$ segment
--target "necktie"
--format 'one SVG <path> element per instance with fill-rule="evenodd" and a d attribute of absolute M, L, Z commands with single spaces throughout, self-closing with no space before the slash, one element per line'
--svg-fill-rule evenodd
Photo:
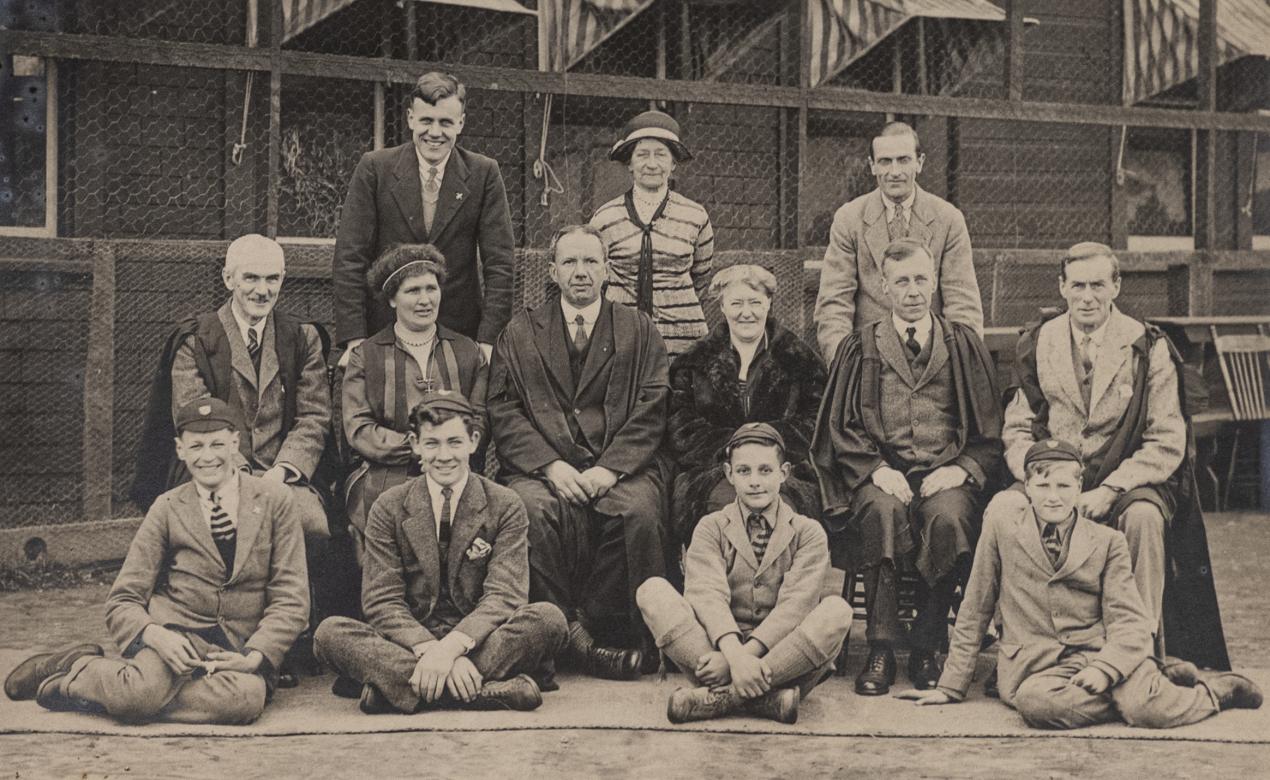
<path fill-rule="evenodd" d="M 917 341 L 915 337 L 916 331 L 916 327 L 911 326 L 906 328 L 907 338 L 905 342 L 905 345 L 909 350 L 914 358 L 920 354 L 921 350 L 921 346 Z"/>
<path fill-rule="evenodd" d="M 431 232 L 436 210 L 436 205 L 439 199 L 439 190 L 438 169 L 432 165 L 428 170 L 428 176 L 424 183 L 422 196 L 424 209 L 425 231 Z"/>
<path fill-rule="evenodd" d="M 255 329 L 250 327 L 247 332 L 247 347 L 251 361 L 256 370 L 259 371 L 259 363 L 261 350 L 261 346 Z"/>
<path fill-rule="evenodd" d="M 1062 541 L 1060 537 L 1057 524 L 1046 524 L 1042 539 L 1045 550 L 1052 563 L 1056 568 L 1062 552 Z"/>
<path fill-rule="evenodd" d="M 574 348 L 580 355 L 586 352 L 589 342 L 585 327 L 585 320 L 582 314 L 577 314 L 574 321 L 576 328 L 574 335 L 573 342 Z"/>
<path fill-rule="evenodd" d="M 443 501 L 438 532 L 438 537 L 439 541 L 443 547 L 447 547 L 450 541 L 451 531 L 451 498 L 453 490 L 449 485 L 442 488 Z"/>
<path fill-rule="evenodd" d="M 1078 355 L 1082 376 L 1080 377 L 1082 397 L 1087 411 L 1091 400 L 1091 394 L 1093 363 L 1090 353 L 1091 335 L 1083 334 L 1078 345 Z"/>
<path fill-rule="evenodd" d="M 907 222 L 904 215 L 904 209 L 903 204 L 896 204 L 894 208 L 894 212 L 891 220 L 888 224 L 888 232 L 890 240 L 894 240 L 907 236 Z"/>
<path fill-rule="evenodd" d="M 210 497 L 211 503 L 211 532 L 214 540 L 223 542 L 232 539 L 235 534 L 235 528 L 229 518 L 228 514 L 221 505 L 219 496 L 213 492 Z"/>
<path fill-rule="evenodd" d="M 770 538 L 772 531 L 762 514 L 758 512 L 752 512 L 747 518 L 747 529 L 756 561 L 762 563 Z"/>

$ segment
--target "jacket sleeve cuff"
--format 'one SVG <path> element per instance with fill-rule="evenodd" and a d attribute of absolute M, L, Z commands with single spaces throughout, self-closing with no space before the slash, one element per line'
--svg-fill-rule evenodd
<path fill-rule="evenodd" d="M 1096 659 L 1090 662 L 1090 666 L 1098 669 L 1108 676 L 1113 687 L 1119 684 L 1123 681 L 1124 677 L 1115 667 L 1105 661 Z"/>
<path fill-rule="evenodd" d="M 974 485 L 982 489 L 985 485 L 986 480 L 986 476 L 983 470 L 975 460 L 965 455 L 961 455 L 955 460 L 955 464 L 963 468 L 968 474 Z"/>
<path fill-rule="evenodd" d="M 943 693 L 955 702 L 962 702 L 965 698 L 965 693 L 939 684 L 935 689 Z"/>

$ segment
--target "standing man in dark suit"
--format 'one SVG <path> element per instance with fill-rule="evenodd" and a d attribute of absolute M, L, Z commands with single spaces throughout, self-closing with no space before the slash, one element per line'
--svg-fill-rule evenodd
<path fill-rule="evenodd" d="M 666 531 L 663 522 L 663 482 L 655 459 L 665 431 L 669 390 L 667 351 L 651 319 L 636 309 L 604 300 L 601 290 L 607 273 L 605 244 L 598 230 L 586 224 L 562 228 L 552 240 L 550 274 L 561 290 L 534 310 L 518 313 L 498 339 L 486 403 L 500 461 L 509 486 L 522 497 L 530 517 L 531 597 L 557 604 L 570 620 L 567 658 L 594 676 L 628 680 L 640 675 L 641 650 L 615 650 L 602 644 L 633 648 L 648 640 L 635 605 L 635 591 L 647 578 L 666 576 Z"/>
<path fill-rule="evenodd" d="M 973 263 L 970 239 L 963 214 L 950 203 L 921 189 L 916 182 L 925 160 L 916 132 L 904 122 L 891 122 L 872 141 L 869 165 L 879 187 L 840 207 L 834 217 L 825 255 L 814 316 L 820 350 L 827 364 L 834 359 L 839 342 L 861 326 L 889 317 L 890 309 L 883 288 L 883 252 L 891 241 L 904 237 L 914 237 L 924 245 L 934 260 L 935 280 L 931 311 L 971 327 L 982 337 L 983 325 L 982 305 Z"/>
<path fill-rule="evenodd" d="M 439 323 L 480 343 L 488 361 L 494 341 L 510 317 L 513 279 L 513 232 L 505 187 L 496 160 L 455 146 L 465 122 L 466 87 L 450 74 L 430 71 L 417 80 L 407 114 L 412 142 L 364 154 L 354 171 L 342 212 L 333 261 L 336 328 L 336 343 L 346 350 L 393 322 L 392 311 L 369 290 L 365 275 L 374 261 L 385 251 L 398 244 L 432 244 L 445 256 L 446 269 Z"/>

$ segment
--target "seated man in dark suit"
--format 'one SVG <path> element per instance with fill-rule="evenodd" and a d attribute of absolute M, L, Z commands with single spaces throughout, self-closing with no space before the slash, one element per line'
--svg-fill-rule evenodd
<path fill-rule="evenodd" d="M 917 612 L 910 637 L 909 678 L 919 688 L 933 688 L 941 672 L 936 654 L 946 634 L 946 619 L 957 586 L 965 581 L 976 538 L 985 487 L 1000 467 L 1002 450 L 999 399 L 991 356 L 973 327 L 933 314 L 930 307 L 936 279 L 931 255 L 919 238 L 899 238 L 887 247 L 882 258 L 883 289 L 891 304 L 891 316 L 857 330 L 841 342 L 822 403 L 813 443 L 813 461 L 820 480 L 834 566 L 864 575 L 869 657 L 854 687 L 861 696 L 886 694 L 895 677 L 894 646 L 901 641 L 895 572 L 914 556 L 918 579 Z"/>
<path fill-rule="evenodd" d="M 363 606 L 366 623 L 343 617 L 328 618 L 316 630 L 316 652 L 342 675 L 336 693 L 351 681 L 361 684 L 360 709 L 368 714 L 415 711 L 439 706 L 529 710 L 541 705 L 540 684 L 552 691 L 551 660 L 564 644 L 566 627 L 563 615 L 550 603 L 529 603 L 528 522 L 523 505 L 513 492 L 469 471 L 468 460 L 478 444 L 479 430 L 475 408 L 457 392 L 442 391 L 426 395 L 410 413 L 410 441 L 425 474 L 385 491 L 373 505 L 365 531 Z"/>
<path fill-rule="evenodd" d="M 669 390 L 666 348 L 650 318 L 635 309 L 607 302 L 601 292 L 607 273 L 605 244 L 596 228 L 579 224 L 558 230 L 551 247 L 550 274 L 561 290 L 536 309 L 517 314 L 497 341 L 486 402 L 499 460 L 511 488 L 523 498 L 530 517 L 531 595 L 558 605 L 570 620 L 568 659 L 595 676 L 627 680 L 640 675 L 640 650 L 614 650 L 596 643 L 635 647 L 648 640 L 635 605 L 634 592 L 648 578 L 666 576 L 665 528 L 663 524 L 663 483 L 655 458 L 664 434 Z"/>
<path fill-rule="evenodd" d="M 106 623 L 125 658 L 104 658 L 100 646 L 82 645 L 59 653 L 36 655 L 18 666 L 5 682 L 5 693 L 13 700 L 34 699 L 50 710 L 102 711 L 125 722 L 163 720 L 190 723 L 250 723 L 260 715 L 276 683 L 276 668 L 307 622 L 309 602 L 301 525 L 293 494 L 281 485 L 235 469 L 239 423 L 233 410 L 219 399 L 199 399 L 183 406 L 176 416 L 177 454 L 194 479 L 158 497 L 142 521 L 106 602 Z"/>

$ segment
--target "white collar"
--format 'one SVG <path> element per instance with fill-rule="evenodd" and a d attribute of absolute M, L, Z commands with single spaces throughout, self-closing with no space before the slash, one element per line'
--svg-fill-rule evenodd
<path fill-rule="evenodd" d="M 907 215 L 911 219 L 912 213 L 912 209 L 916 196 L 917 189 L 915 185 L 913 190 L 901 203 Z M 896 204 L 883 193 L 882 198 L 885 209 L 887 222 L 894 218 L 893 217 Z"/>
<path fill-rule="evenodd" d="M 227 481 L 215 491 L 223 508 L 232 501 L 236 506 L 240 481 L 238 472 L 235 470 Z M 203 501 L 210 502 L 212 492 L 195 481 L 194 484 L 198 495 Z"/>
<path fill-rule="evenodd" d="M 425 474 L 425 482 L 427 486 L 434 511 L 436 522 L 440 523 L 439 509 L 443 505 L 444 497 L 442 493 L 443 487 Z M 456 508 L 470 476 L 470 470 L 455 484 L 450 486 L 452 490 L 451 499 L 451 522 L 453 522 Z"/>
<path fill-rule="evenodd" d="M 580 313 L 588 329 L 594 325 L 598 318 L 602 302 L 602 297 L 597 297 L 595 301 L 580 310 L 569 303 L 561 295 L 560 302 L 566 325 L 571 326 L 575 325 L 577 317 Z"/>
<path fill-rule="evenodd" d="M 435 167 L 437 170 L 438 187 L 444 179 L 446 167 L 450 157 L 453 153 L 453 147 L 450 153 L 443 160 L 438 163 L 431 163 L 426 161 L 420 156 L 416 147 L 416 156 L 419 168 L 420 178 L 421 182 L 425 182 L 428 178 L 428 173 L 429 169 Z"/>
<path fill-rule="evenodd" d="M 1116 312 L 1114 304 L 1108 317 L 1098 328 L 1091 332 L 1087 333 L 1079 328 L 1073 318 L 1071 318 L 1070 312 L 1068 317 L 1072 335 L 1075 343 L 1079 345 L 1084 337 L 1088 336 L 1092 345 L 1096 348 L 1100 347 L 1105 337 L 1108 330 L 1108 326 Z"/>
<path fill-rule="evenodd" d="M 892 318 L 893 325 L 902 343 L 907 339 L 907 329 L 911 327 L 916 329 L 915 340 L 924 347 L 929 339 L 933 326 L 933 317 L 929 311 L 923 319 L 915 322 L 908 322 L 893 313 Z"/>
<path fill-rule="evenodd" d="M 241 317 L 236 307 L 231 300 L 230 309 L 234 319 L 239 329 L 244 344 L 248 343 L 248 331 L 253 329 L 256 333 L 258 343 L 263 344 L 264 329 L 272 311 L 258 322 L 254 324 L 250 324 L 247 320 Z"/>

